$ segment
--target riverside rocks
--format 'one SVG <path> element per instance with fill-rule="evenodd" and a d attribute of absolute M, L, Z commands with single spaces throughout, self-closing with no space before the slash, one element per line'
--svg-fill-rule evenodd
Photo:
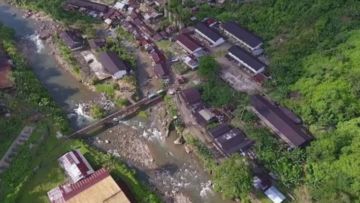
<path fill-rule="evenodd" d="M 106 131 L 99 136 L 90 140 L 92 144 L 99 148 L 125 160 L 128 164 L 133 165 L 140 168 L 150 169 L 154 169 L 157 167 L 155 163 L 149 148 L 147 144 L 138 136 L 138 131 L 129 126 L 122 124 L 120 124 Z"/>

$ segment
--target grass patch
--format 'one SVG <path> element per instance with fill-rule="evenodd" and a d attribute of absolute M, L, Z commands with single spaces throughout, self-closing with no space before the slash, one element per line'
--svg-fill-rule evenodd
<path fill-rule="evenodd" d="M 108 83 L 105 83 L 101 84 L 97 84 L 95 85 L 97 93 L 98 92 L 103 93 L 108 97 L 113 98 L 115 97 L 116 86 L 117 85 Z"/>

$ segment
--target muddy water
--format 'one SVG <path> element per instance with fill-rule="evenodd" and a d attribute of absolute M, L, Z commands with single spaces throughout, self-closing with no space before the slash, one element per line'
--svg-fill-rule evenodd
<path fill-rule="evenodd" d="M 21 11 L 20 11 L 11 7 L 0 0 L 0 22 L 14 29 L 16 33 L 16 37 L 23 52 L 34 72 L 42 83 L 48 90 L 54 99 L 67 113 L 71 113 L 77 104 L 97 99 L 99 95 L 89 90 L 76 79 L 58 65 L 54 57 L 46 44 L 39 40 L 36 31 L 39 25 L 34 20 L 28 19 L 23 19 Z M 79 128 L 82 124 L 76 122 L 77 118 L 72 116 L 72 123 L 74 128 Z"/>
<path fill-rule="evenodd" d="M 127 134 L 131 137 L 135 136 L 138 139 L 143 140 L 143 144 L 149 148 L 152 157 L 146 157 L 150 160 L 143 160 L 142 163 L 153 163 L 147 166 L 140 163 L 138 159 L 134 161 L 134 157 L 126 157 L 128 164 L 132 166 L 138 170 L 140 178 L 144 181 L 154 185 L 164 196 L 172 197 L 176 194 L 182 193 L 194 203 L 230 203 L 233 201 L 226 201 L 222 199 L 220 195 L 212 190 L 211 184 L 209 176 L 202 168 L 194 154 L 187 154 L 182 145 L 176 145 L 173 143 L 177 136 L 175 132 L 172 132 L 168 138 L 167 138 L 157 130 L 152 121 L 150 121 L 135 117 L 126 121 L 120 121 L 121 125 L 127 126 Z M 98 146 L 106 151 L 121 150 L 123 146 L 118 147 L 116 143 L 112 144 L 116 137 L 116 126 L 96 136 L 99 140 L 110 139 L 111 144 L 103 144 L 103 146 Z M 115 135 L 109 137 L 109 131 Z M 168 202 L 172 202 L 170 198 L 165 198 Z M 135 146 L 134 149 L 129 150 L 137 151 Z M 131 144 L 127 144 L 131 148 Z M 129 142 L 127 139 L 125 142 Z"/>
<path fill-rule="evenodd" d="M 154 185 L 163 193 L 171 194 L 180 192 L 188 196 L 193 203 L 215 203 L 228 202 L 221 199 L 220 195 L 212 191 L 209 182 L 209 177 L 207 173 L 203 171 L 197 160 L 192 155 L 186 154 L 183 147 L 172 144 L 177 135 L 172 134 L 170 138 L 166 139 L 152 127 L 150 121 L 140 121 L 135 118 L 127 122 L 135 131 L 136 136 L 139 136 L 149 148 L 154 162 L 157 168 L 147 169 L 143 167 L 137 167 L 140 173 L 141 179 Z M 67 72 L 60 68 L 46 44 L 40 41 L 36 34 L 37 23 L 32 20 L 22 18 L 22 13 L 18 10 L 11 7 L 0 0 L 0 21 L 15 30 L 17 39 L 21 42 L 21 47 L 36 75 L 48 90 L 58 104 L 68 113 L 72 112 L 78 103 L 86 103 L 93 100 L 98 99 L 99 95 L 89 90 Z M 81 126 L 75 122 L 77 118 L 72 118 L 75 129 Z M 101 138 L 102 134 L 96 136 Z"/>

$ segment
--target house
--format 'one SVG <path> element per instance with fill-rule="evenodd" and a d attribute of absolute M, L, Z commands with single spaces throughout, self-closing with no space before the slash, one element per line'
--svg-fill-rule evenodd
<path fill-rule="evenodd" d="M 197 59 L 191 55 L 187 55 L 189 56 L 185 56 L 183 59 L 183 62 L 189 67 L 193 70 L 197 68 L 199 65 L 199 63 Z"/>
<path fill-rule="evenodd" d="M 169 75 L 169 70 L 166 64 L 167 63 L 157 63 L 159 64 L 155 64 L 154 68 L 154 72 L 157 78 L 162 79 L 168 79 Z"/>
<path fill-rule="evenodd" d="M 205 126 L 210 123 L 216 121 L 216 117 L 214 113 L 212 113 L 209 109 L 205 108 L 202 108 L 194 113 L 194 116 L 198 124 Z"/>
<path fill-rule="evenodd" d="M 183 34 L 185 33 L 178 35 L 176 39 L 176 43 L 180 45 L 187 53 L 192 54 L 198 52 L 202 50 L 202 47 L 199 42 L 198 42 L 190 36 L 187 34 Z"/>
<path fill-rule="evenodd" d="M 195 32 L 197 33 L 204 38 L 209 42 L 211 43 L 211 46 L 215 47 L 220 45 L 225 42 L 224 38 L 215 30 L 214 29 L 209 27 L 203 22 L 199 22 L 195 27 Z"/>
<path fill-rule="evenodd" d="M 107 13 L 104 14 L 103 18 L 105 23 L 109 25 L 114 25 L 114 24 L 119 22 L 120 18 L 121 19 L 125 17 L 117 10 L 113 8 L 110 8 Z"/>
<path fill-rule="evenodd" d="M 59 34 L 60 39 L 64 42 L 67 47 L 73 51 L 79 50 L 83 48 L 84 44 L 84 40 L 79 32 L 73 31 L 67 30 L 69 31 L 64 31 Z"/>
<path fill-rule="evenodd" d="M 121 189 L 110 175 L 106 169 L 103 168 L 90 175 L 90 176 L 75 183 L 65 184 L 57 187 L 51 190 L 47 194 L 49 199 L 51 203 L 79 203 L 83 202 L 90 203 L 98 203 L 102 202 L 113 203 L 130 203 L 130 201 L 126 195 Z"/>
<path fill-rule="evenodd" d="M 155 50 L 154 48 L 150 54 L 154 64 L 164 63 L 166 62 L 166 58 L 162 51 L 158 50 L 160 49 L 155 48 Z"/>
<path fill-rule="evenodd" d="M 75 183 L 82 179 L 83 179 L 94 173 L 93 169 L 85 158 L 80 152 L 79 150 L 74 150 L 65 154 L 58 159 L 60 166 L 64 169 L 66 174 L 68 175 L 71 180 L 71 182 Z"/>
<path fill-rule="evenodd" d="M 215 144 L 220 151 L 226 156 L 228 156 L 236 152 L 241 152 L 244 156 L 252 146 L 253 146 L 255 142 L 247 137 L 240 129 L 231 127 L 227 124 L 222 124 L 210 130 L 209 132 Z"/>
<path fill-rule="evenodd" d="M 284 141 L 292 147 L 302 147 L 306 145 L 313 139 L 311 135 L 301 125 L 298 118 L 293 115 L 290 111 L 280 107 L 270 101 L 264 97 L 259 95 L 252 95 L 250 99 L 251 104 L 253 110 L 258 117 L 269 127 Z"/>
<path fill-rule="evenodd" d="M 264 50 L 260 47 L 264 44 L 263 43 L 262 39 L 253 33 L 246 29 L 242 27 L 238 24 L 234 22 L 230 21 L 222 24 L 221 27 L 225 34 L 226 34 L 234 39 L 243 46 L 250 50 L 252 54 L 256 55 L 260 55 L 263 51 Z"/>
<path fill-rule="evenodd" d="M 90 12 L 95 12 L 99 15 L 103 15 L 104 14 L 108 11 L 109 7 L 106 5 L 89 1 L 87 0 L 67 0 L 64 5 L 66 10 L 75 10 L 84 9 Z"/>
<path fill-rule="evenodd" d="M 267 197 L 274 203 L 279 203 L 283 202 L 286 198 L 275 186 L 272 186 L 269 188 L 264 192 Z"/>
<path fill-rule="evenodd" d="M 243 66 L 251 72 L 251 73 L 256 74 L 260 73 L 264 71 L 266 67 L 266 65 L 256 58 L 247 52 L 243 49 L 236 45 L 234 46 L 232 46 L 228 51 L 228 55 L 237 62 L 241 65 Z"/>
<path fill-rule="evenodd" d="M 99 50 L 106 45 L 106 40 L 104 39 L 89 39 L 88 42 L 89 45 L 92 50 L 96 52 L 97 51 Z"/>
<path fill-rule="evenodd" d="M 130 72 L 130 68 L 129 67 L 125 62 L 120 59 L 116 53 L 112 52 L 101 52 L 99 56 L 99 60 L 103 67 L 108 73 L 112 75 L 112 78 L 116 80 L 119 79 L 120 79 L 126 75 Z"/>
<path fill-rule="evenodd" d="M 201 96 L 199 90 L 195 88 L 189 88 L 181 91 L 181 96 L 186 104 L 190 106 L 197 104 L 201 102 Z"/>

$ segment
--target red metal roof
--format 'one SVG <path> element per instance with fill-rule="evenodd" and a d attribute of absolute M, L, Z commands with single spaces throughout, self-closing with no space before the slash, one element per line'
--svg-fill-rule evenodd
<path fill-rule="evenodd" d="M 201 48 L 200 42 L 199 44 L 195 39 L 194 39 L 188 35 L 186 34 L 180 34 L 177 38 L 177 42 L 180 43 L 188 49 L 189 51 L 194 52 L 196 49 Z"/>
<path fill-rule="evenodd" d="M 160 50 L 156 48 L 157 49 L 153 49 L 155 50 L 151 52 L 151 56 L 155 64 L 157 64 L 165 62 L 166 58 L 162 51 L 160 51 Z"/>
<path fill-rule="evenodd" d="M 63 187 L 63 196 L 65 200 L 68 200 L 85 190 L 89 188 L 102 180 L 109 176 L 109 174 L 107 170 L 103 168 L 94 173 L 90 176 L 89 177 L 78 182 L 70 185 L 65 189 Z"/>

